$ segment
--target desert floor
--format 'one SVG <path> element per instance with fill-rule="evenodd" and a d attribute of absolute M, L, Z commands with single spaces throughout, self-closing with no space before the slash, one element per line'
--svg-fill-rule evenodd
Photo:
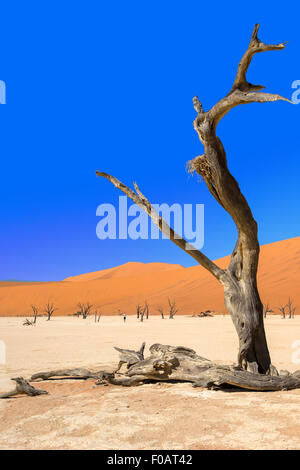
<path fill-rule="evenodd" d="M 279 392 L 211 391 L 192 388 L 191 384 L 156 384 L 130 388 L 111 386 L 103 387 L 94 385 L 95 380 L 58 380 L 42 382 L 36 386 L 48 391 L 49 395 L 34 397 L 22 396 L 7 400 L 0 400 L 0 449 L 300 449 L 300 390 Z M 21 375 L 27 378 L 33 373 L 44 370 L 81 366 L 109 370 L 118 363 L 118 353 L 113 349 L 114 345 L 134 349 L 138 348 L 143 340 L 147 342 L 146 350 L 154 342 L 191 347 L 203 356 L 221 363 L 234 363 L 237 349 L 237 337 L 229 317 L 197 318 L 178 316 L 173 320 L 162 320 L 157 316 L 141 323 L 129 316 L 125 325 L 120 317 L 104 316 L 96 325 L 92 317 L 85 320 L 69 317 L 55 317 L 48 323 L 45 318 L 39 318 L 35 327 L 22 326 L 23 318 L 10 318 L 0 317 L 0 340 L 6 344 L 6 365 L 0 365 L 0 393 L 14 388 L 9 378 Z M 300 370 L 300 356 L 297 352 L 300 348 L 300 317 L 290 320 L 273 316 L 266 319 L 266 329 L 273 363 L 280 369 Z"/>

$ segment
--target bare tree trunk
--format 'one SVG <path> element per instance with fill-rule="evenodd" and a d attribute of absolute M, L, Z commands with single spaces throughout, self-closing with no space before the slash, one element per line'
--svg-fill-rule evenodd
<path fill-rule="evenodd" d="M 194 127 L 204 148 L 205 153 L 188 162 L 189 170 L 202 176 L 210 192 L 217 201 L 231 216 L 237 228 L 238 238 L 227 269 L 221 269 L 201 252 L 189 244 L 175 232 L 157 212 L 135 183 L 135 192 L 109 174 L 97 171 L 96 174 L 106 178 L 126 194 L 138 205 L 146 211 L 153 221 L 160 229 L 173 242 L 196 260 L 216 278 L 223 285 L 225 304 L 230 313 L 239 338 L 238 364 L 247 370 L 264 374 L 277 374 L 276 369 L 272 366 L 265 335 L 263 320 L 263 307 L 257 288 L 257 274 L 259 255 L 259 246 L 257 234 L 257 224 L 246 200 L 241 192 L 237 182 L 228 169 L 226 153 L 220 140 L 216 134 L 216 129 L 219 122 L 231 109 L 239 105 L 257 102 L 263 103 L 281 100 L 291 101 L 278 95 L 261 92 L 263 86 L 250 84 L 245 77 L 253 56 L 257 53 L 284 49 L 285 44 L 269 45 L 259 40 L 257 36 L 259 24 L 254 27 L 249 45 L 239 64 L 235 80 L 229 93 L 219 101 L 208 111 L 204 111 L 198 97 L 194 97 L 193 101 L 197 116 L 194 122 Z"/>
<path fill-rule="evenodd" d="M 254 372 L 266 373 L 270 372 L 271 362 L 266 340 L 263 319 L 263 306 L 261 302 L 257 288 L 256 283 L 250 279 L 246 282 L 241 281 L 233 284 L 229 283 L 228 287 L 225 287 L 224 294 L 225 304 L 230 314 L 239 338 L 238 364 L 245 369 Z"/>

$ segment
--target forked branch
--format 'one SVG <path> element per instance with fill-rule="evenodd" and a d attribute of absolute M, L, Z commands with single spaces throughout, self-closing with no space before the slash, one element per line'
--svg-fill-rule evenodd
<path fill-rule="evenodd" d="M 265 88 L 264 86 L 251 84 L 247 81 L 246 76 L 249 66 L 253 57 L 256 53 L 268 51 L 281 50 L 285 48 L 286 42 L 275 45 L 268 45 L 262 42 L 258 37 L 259 24 L 256 24 L 254 27 L 249 45 L 239 64 L 236 77 L 232 88 L 231 92 L 237 89 L 244 91 L 257 91 Z"/>
<path fill-rule="evenodd" d="M 202 105 L 197 97 L 194 98 L 194 107 L 198 114 L 198 122 L 206 117 L 209 118 L 210 125 L 211 125 L 215 128 L 220 120 L 229 110 L 238 105 L 256 102 L 260 102 L 261 103 L 282 100 L 284 101 L 293 102 L 277 94 L 263 93 L 259 91 L 265 88 L 263 85 L 255 85 L 248 82 L 246 78 L 246 74 L 250 65 L 252 59 L 256 53 L 280 50 L 284 49 L 286 42 L 273 45 L 263 43 L 258 37 L 259 24 L 255 24 L 249 45 L 239 64 L 236 76 L 232 87 L 229 93 L 215 105 L 206 113 L 204 113 Z"/>

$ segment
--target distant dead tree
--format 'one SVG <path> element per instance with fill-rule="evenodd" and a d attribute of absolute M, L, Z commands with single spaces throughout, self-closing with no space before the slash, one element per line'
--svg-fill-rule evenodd
<path fill-rule="evenodd" d="M 32 304 L 31 306 L 33 313 L 33 320 L 26 319 L 23 323 L 24 326 L 32 326 L 36 324 L 36 322 L 39 310 L 39 306 L 38 308 L 37 306 Z"/>
<path fill-rule="evenodd" d="M 290 319 L 294 318 L 295 310 L 296 312 L 296 307 L 293 307 L 293 301 L 290 297 L 288 300 L 287 306 L 286 306 L 288 310 L 289 319 Z"/>
<path fill-rule="evenodd" d="M 164 319 L 164 312 L 162 307 L 158 307 L 158 309 L 157 309 L 160 314 L 162 319 Z"/>
<path fill-rule="evenodd" d="M 278 309 L 281 313 L 282 315 L 282 319 L 285 319 L 286 317 L 286 311 L 287 305 L 285 305 L 281 304 L 278 308 Z"/>
<path fill-rule="evenodd" d="M 140 321 L 143 322 L 144 318 L 144 314 L 145 312 L 143 308 L 140 314 Z"/>
<path fill-rule="evenodd" d="M 34 320 L 33 321 L 34 325 L 36 322 L 39 310 L 39 306 L 38 308 L 37 306 L 32 304 L 31 306 L 33 313 Z"/>
<path fill-rule="evenodd" d="M 79 309 L 79 311 L 77 313 L 80 315 L 78 316 L 82 315 L 82 318 L 85 319 L 86 319 L 89 314 L 90 314 L 91 310 L 91 309 L 93 305 L 88 302 L 87 303 L 83 303 L 79 302 L 77 305 Z"/>
<path fill-rule="evenodd" d="M 144 305 L 144 313 L 146 317 L 147 320 L 149 317 L 149 303 L 148 305 L 147 300 L 145 300 Z"/>
<path fill-rule="evenodd" d="M 94 315 L 95 319 L 95 322 L 99 322 L 102 314 L 100 313 L 102 312 L 98 313 L 98 309 L 95 309 Z"/>
<path fill-rule="evenodd" d="M 50 321 L 51 318 L 55 310 L 56 312 L 57 308 L 56 309 L 54 305 L 52 302 L 51 304 L 49 300 L 48 301 L 45 306 L 44 311 L 47 315 L 47 321 Z"/>
<path fill-rule="evenodd" d="M 169 319 L 173 319 L 175 314 L 179 311 L 178 310 L 176 307 L 176 303 L 175 300 L 171 301 L 172 300 L 168 299 L 169 307 Z"/>
<path fill-rule="evenodd" d="M 269 304 L 270 303 L 267 303 L 263 305 L 263 314 L 264 318 L 267 318 L 267 314 L 270 313 L 274 313 Z"/>
<path fill-rule="evenodd" d="M 137 319 L 139 319 L 142 311 L 142 308 L 140 304 L 138 304 L 137 306 L 136 304 L 136 309 Z"/>

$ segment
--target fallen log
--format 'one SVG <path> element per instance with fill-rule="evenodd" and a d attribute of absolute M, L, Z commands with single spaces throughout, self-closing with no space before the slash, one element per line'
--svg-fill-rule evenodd
<path fill-rule="evenodd" d="M 269 391 L 290 390 L 300 388 L 300 370 L 293 373 L 282 371 L 278 374 L 275 367 L 270 375 L 261 374 L 247 370 L 235 365 L 221 365 L 199 355 L 192 349 L 181 346 L 173 346 L 156 343 L 150 347 L 150 356 L 145 359 L 144 354 L 145 342 L 138 351 L 115 348 L 120 354 L 119 367 L 114 372 L 98 371 L 91 371 L 83 368 L 67 369 L 37 373 L 31 376 L 31 381 L 53 379 L 58 378 L 97 379 L 96 385 L 103 385 L 112 384 L 122 386 L 135 386 L 147 383 L 160 382 L 189 382 L 195 387 L 211 389 L 222 389 L 231 388 L 258 391 Z M 17 387 L 15 391 L 0 396 L 4 398 L 21 393 L 25 393 L 32 396 L 47 392 L 34 389 L 22 378 L 17 378 Z M 123 374 L 118 373 L 121 366 L 126 363 L 127 367 Z"/>
<path fill-rule="evenodd" d="M 194 350 L 182 347 L 174 347 L 166 345 L 155 344 L 150 347 L 151 356 L 130 366 L 123 377 L 111 377 L 107 380 L 112 384 L 124 386 L 135 386 L 143 383 L 156 382 L 192 382 L 193 386 L 211 389 L 219 389 L 232 387 L 250 390 L 263 391 L 269 391 L 288 390 L 300 388 L 300 371 L 290 374 L 285 372 L 281 375 L 267 375 L 250 372 L 234 365 L 220 365 L 200 356 L 198 356 Z"/>

